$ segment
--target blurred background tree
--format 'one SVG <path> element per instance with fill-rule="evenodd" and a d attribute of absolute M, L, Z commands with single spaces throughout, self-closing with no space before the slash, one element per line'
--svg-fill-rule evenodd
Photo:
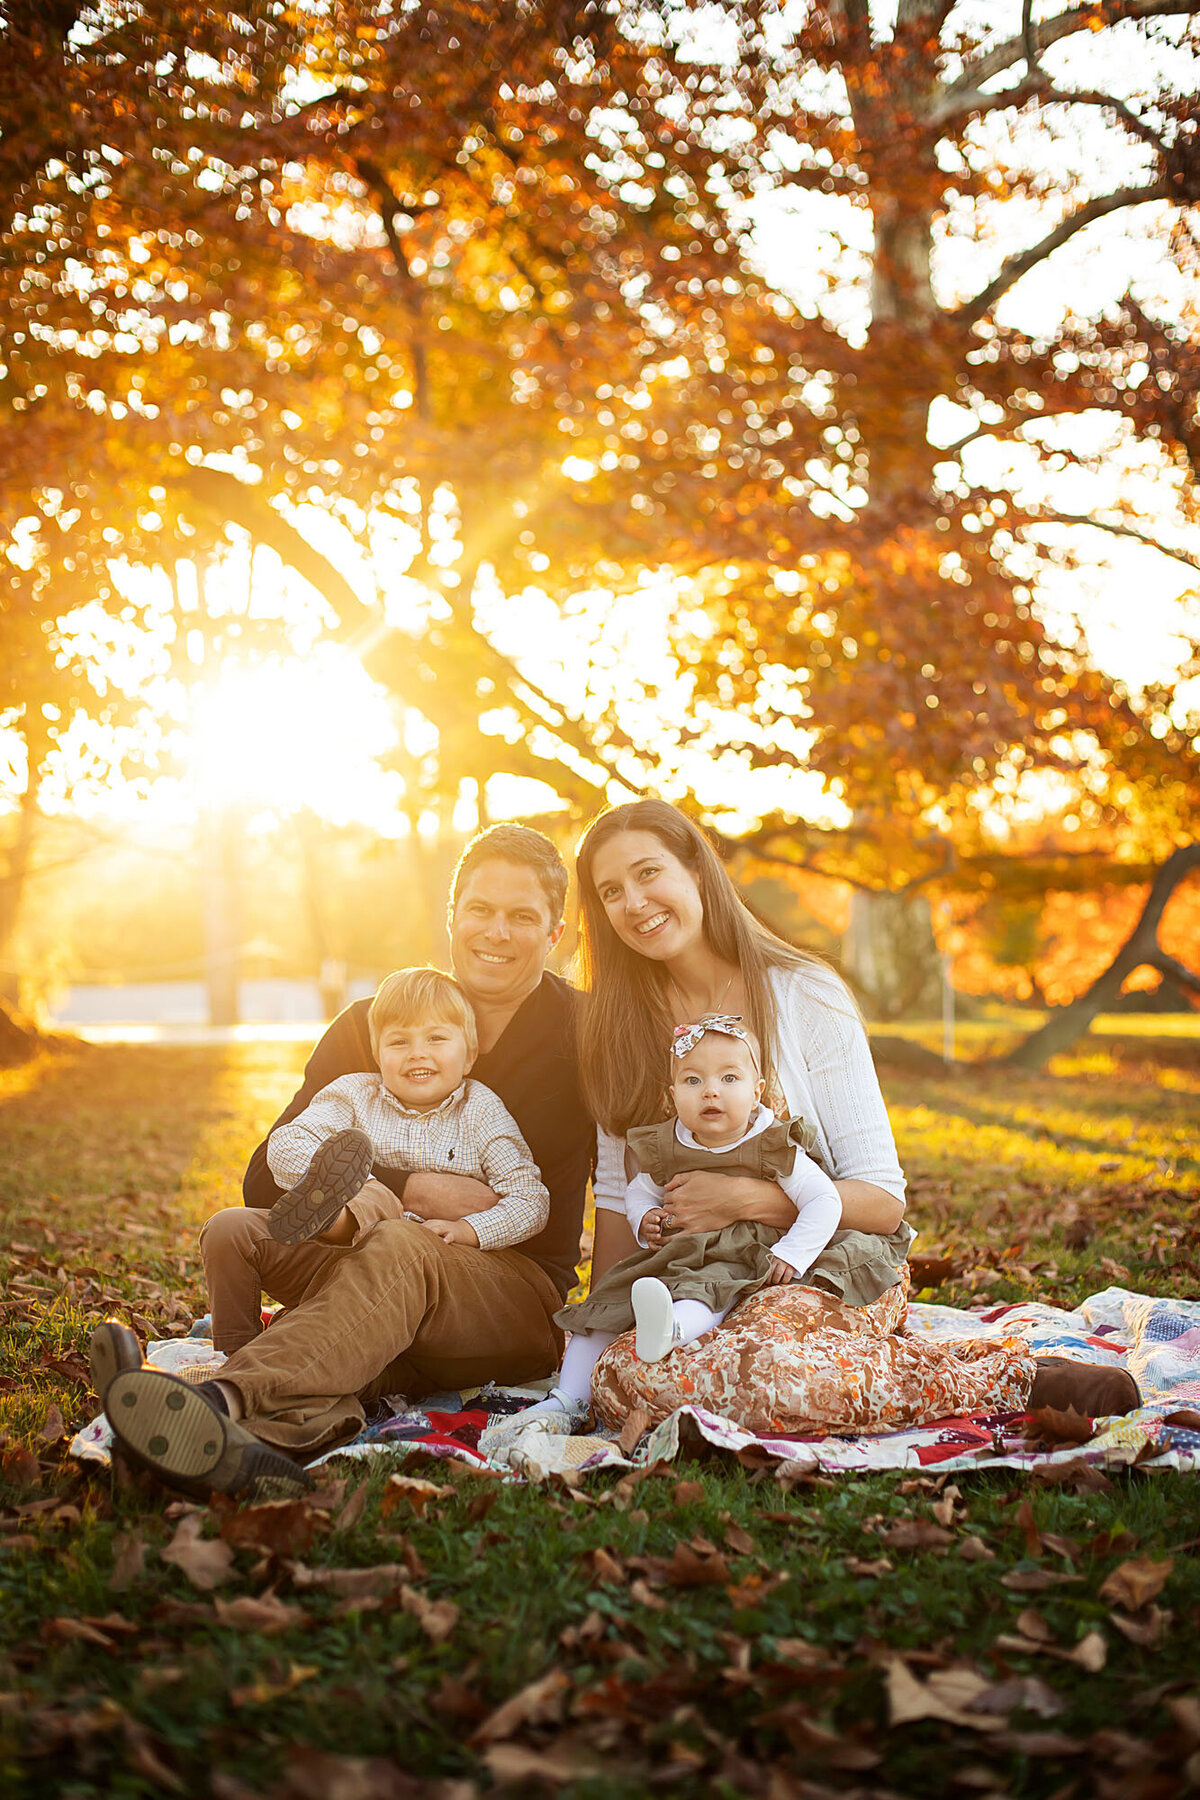
<path fill-rule="evenodd" d="M 1195 667 L 1186 589 L 1178 597 L 1171 666 L 1120 676 L 1077 617 L 1081 593 L 1132 568 L 1196 568 L 1195 5 L 1109 0 L 1047 17 L 904 0 L 897 15 L 769 3 L 400 7 L 355 0 L 309 15 L 253 0 L 235 11 L 161 0 L 138 10 L 59 4 L 8 8 L 0 170 L 4 300 L 0 521 L 12 568 L 0 633 L 30 632 L 29 570 L 69 564 L 119 621 L 157 573 L 172 594 L 197 562 L 247 569 L 276 640 L 225 644 L 228 667 L 338 644 L 392 700 L 401 737 L 391 759 L 396 817 L 444 837 L 515 803 L 570 823 L 601 803 L 654 788 L 702 809 L 735 856 L 849 885 L 849 967 L 878 1012 L 927 1000 L 939 953 L 932 924 L 959 895 L 1040 893 L 1139 884 L 1196 831 Z M 351 701 L 347 688 L 308 721 L 332 759 Z M 158 630 L 178 661 L 197 626 L 160 601 Z M 277 891 L 276 908 L 306 908 L 300 862 Z M 1104 568 L 1101 545 L 1142 558 Z"/>

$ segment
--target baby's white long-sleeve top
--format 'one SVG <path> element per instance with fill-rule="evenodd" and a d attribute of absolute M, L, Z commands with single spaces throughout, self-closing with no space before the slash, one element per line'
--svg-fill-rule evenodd
<path fill-rule="evenodd" d="M 842 1203 L 831 1178 L 797 1146 L 793 1171 L 778 1183 L 797 1209 L 797 1219 L 773 1246 L 773 1255 L 793 1267 L 797 1278 L 804 1276 L 841 1224 Z M 638 1243 L 649 1248 L 640 1231 L 647 1213 L 663 1204 L 665 1190 L 641 1171 L 628 1185 L 625 1192 L 625 1212 Z M 733 1143 L 717 1148 L 701 1145 L 688 1128 L 676 1119 L 675 1136 L 681 1147 L 704 1150 L 710 1155 L 728 1155 L 767 1129 L 776 1120 L 772 1110 L 759 1104 L 745 1133 Z"/>

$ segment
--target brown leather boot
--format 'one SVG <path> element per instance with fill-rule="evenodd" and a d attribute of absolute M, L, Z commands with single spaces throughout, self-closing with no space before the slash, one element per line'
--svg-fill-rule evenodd
<path fill-rule="evenodd" d="M 1141 1403 L 1140 1391 L 1133 1377 L 1124 1368 L 1085 1363 L 1061 1357 L 1049 1356 L 1038 1359 L 1033 1385 L 1027 1407 L 1030 1412 L 1044 1408 L 1066 1411 L 1071 1408 L 1091 1418 L 1123 1415 L 1137 1409 Z"/>

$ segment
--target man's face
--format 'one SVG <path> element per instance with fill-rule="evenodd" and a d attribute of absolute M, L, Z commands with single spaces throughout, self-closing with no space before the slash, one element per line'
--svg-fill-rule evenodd
<path fill-rule="evenodd" d="M 449 919 L 451 963 L 455 975 L 470 998 L 485 1006 L 519 1005 L 539 984 L 546 958 L 561 936 L 563 921 L 554 919 L 544 889 L 533 870 L 499 858 L 480 863 L 465 879 Z"/>

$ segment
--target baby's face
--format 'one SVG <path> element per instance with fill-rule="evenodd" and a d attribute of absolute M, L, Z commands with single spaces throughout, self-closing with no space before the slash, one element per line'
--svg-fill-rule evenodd
<path fill-rule="evenodd" d="M 672 1092 L 678 1118 L 701 1144 L 715 1148 L 734 1142 L 744 1134 L 765 1086 L 756 1069 L 748 1046 L 742 1039 L 707 1031 L 697 1044 L 674 1065 Z"/>
<path fill-rule="evenodd" d="M 452 1094 L 465 1078 L 470 1062 L 466 1039 L 461 1026 L 437 1019 L 412 1023 L 388 1023 L 379 1036 L 378 1059 L 383 1082 L 388 1091 L 406 1106 L 418 1111 L 432 1110 Z"/>

